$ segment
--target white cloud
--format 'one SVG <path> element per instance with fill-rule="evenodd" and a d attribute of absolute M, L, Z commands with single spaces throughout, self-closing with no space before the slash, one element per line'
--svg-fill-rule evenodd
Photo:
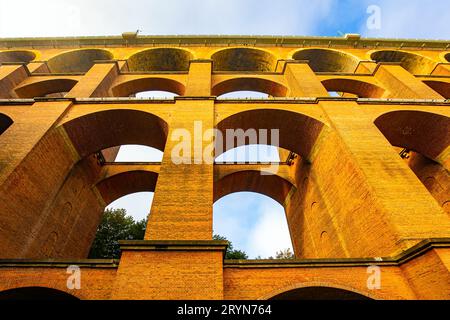
<path fill-rule="evenodd" d="M 45 0 L 41 1 L 25 0 L 0 0 L 0 37 L 51 36 L 102 35 L 120 34 L 125 31 L 142 30 L 144 34 L 264 34 L 272 35 L 279 34 L 314 34 L 317 27 L 328 14 L 333 0 L 306 1 L 284 0 L 277 1 L 261 0 L 168 0 L 164 1 L 156 0 L 147 1 L 143 0 L 131 0 L 124 2 L 100 0 L 93 1 L 83 0 Z"/>
<path fill-rule="evenodd" d="M 115 162 L 158 162 L 162 161 L 163 152 L 154 148 L 138 145 L 125 145 L 120 147 L 119 152 L 116 158 Z"/>
<path fill-rule="evenodd" d="M 290 247 L 292 253 L 293 251 L 288 226 L 286 221 L 284 209 L 279 205 L 274 205 L 269 207 L 264 208 L 261 213 L 261 217 L 250 232 L 248 238 L 247 251 L 250 257 L 262 256 L 262 258 L 266 258 L 270 256 L 275 256 L 276 252 Z"/>

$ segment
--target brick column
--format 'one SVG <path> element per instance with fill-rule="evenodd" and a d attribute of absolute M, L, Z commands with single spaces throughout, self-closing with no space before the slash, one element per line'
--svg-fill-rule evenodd
<path fill-rule="evenodd" d="M 29 76 L 29 72 L 23 64 L 14 64 L 4 63 L 0 65 L 0 98 L 4 98 L 8 99 L 13 98 L 18 98 L 14 91 L 14 88 L 23 81 Z"/>
<path fill-rule="evenodd" d="M 203 96 L 203 97 L 211 95 L 212 71 L 212 60 L 190 60 L 189 73 L 186 88 L 185 96 Z"/>
<path fill-rule="evenodd" d="M 114 61 L 97 61 L 94 65 L 83 77 L 72 89 L 65 97 L 75 97 L 79 98 L 88 97 L 106 97 L 110 96 L 109 91 L 113 81 L 117 76 L 119 72 L 118 62 Z"/>
<path fill-rule="evenodd" d="M 309 66 L 307 61 L 285 61 L 283 71 L 284 76 L 288 85 L 289 91 L 288 96 L 293 97 L 325 97 L 329 96 L 329 95 L 326 89 L 322 84 L 314 72 Z"/>
<path fill-rule="evenodd" d="M 202 162 L 203 149 L 201 145 L 202 134 L 206 130 L 214 127 L 214 99 L 204 100 L 188 98 L 177 98 L 169 124 L 169 131 L 160 172 L 158 178 L 154 199 L 146 231 L 145 239 L 152 240 L 210 240 L 212 236 L 213 177 L 213 164 Z M 188 134 L 186 143 L 191 144 L 191 155 L 175 153 L 172 158 L 172 151 L 180 142 L 180 136 L 175 136 L 183 132 Z M 211 143 L 212 137 L 202 142 L 204 148 Z M 194 121 L 201 125 L 202 132 L 199 127 L 194 131 Z M 176 164 L 183 159 L 186 163 Z"/>
<path fill-rule="evenodd" d="M 319 190 L 320 196 L 316 205 L 329 215 L 328 219 L 322 219 L 322 228 L 316 232 L 327 232 L 332 227 L 337 230 L 337 237 L 330 240 L 330 245 L 337 241 L 341 242 L 349 257 L 364 256 L 386 256 L 401 252 L 425 238 L 450 237 L 450 219 L 407 165 L 398 155 L 389 143 L 372 123 L 370 117 L 354 102 L 332 101 L 321 101 L 319 104 L 328 118 L 332 128 L 327 136 L 319 141 L 315 147 L 311 161 L 311 177 Z"/>
<path fill-rule="evenodd" d="M 67 138 L 63 134 L 62 130 L 54 130 L 55 125 L 73 103 L 68 100 L 36 102 L 24 112 L 14 119 L 14 124 L 0 136 L 0 191 L 2 198 L 0 205 L 0 231 L 2 235 L 2 241 L 0 245 L 0 257 L 15 258 L 24 258 L 37 253 L 29 251 L 37 237 L 37 231 L 46 220 L 44 212 L 58 191 L 77 157 L 76 152 L 68 147 Z"/>
<path fill-rule="evenodd" d="M 380 63 L 374 73 L 375 78 L 383 85 L 383 87 L 389 91 L 389 96 L 386 98 L 415 99 L 444 99 L 444 98 L 410 73 L 397 63 Z"/>

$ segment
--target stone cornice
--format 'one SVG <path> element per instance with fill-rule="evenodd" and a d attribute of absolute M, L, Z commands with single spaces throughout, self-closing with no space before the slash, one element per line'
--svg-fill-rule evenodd
<path fill-rule="evenodd" d="M 139 35 L 134 39 L 130 39 L 118 36 L 61 37 L 41 38 L 0 38 L 0 48 L 57 48 L 97 46 L 104 47 L 147 46 L 161 46 L 165 45 L 176 46 L 270 46 L 293 47 L 325 47 L 358 48 L 366 49 L 373 48 L 417 49 L 446 50 L 450 49 L 450 40 L 395 39 L 375 38 L 362 38 L 346 36 L 340 37 L 316 37 L 294 36 L 257 36 L 235 35 Z"/>

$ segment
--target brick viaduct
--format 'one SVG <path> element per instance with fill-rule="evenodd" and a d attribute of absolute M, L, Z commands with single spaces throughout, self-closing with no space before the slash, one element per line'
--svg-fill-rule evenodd
<path fill-rule="evenodd" d="M 28 292 L 85 299 L 251 299 L 327 297 L 389 299 L 450 299 L 450 290 L 450 76 L 450 43 L 437 41 L 363 39 L 353 34 L 341 38 L 148 36 L 27 39 L 0 39 L 0 298 Z M 296 260 L 264 260 L 230 261 L 222 259 L 226 243 L 212 240 L 212 207 L 215 200 L 237 191 L 252 191 L 269 196 L 284 206 Z M 279 148 L 282 157 L 277 174 L 262 175 L 266 164 L 232 163 L 175 164 L 170 153 L 177 142 L 171 139 L 173 131 L 182 127 L 192 132 L 194 121 L 202 121 L 203 129 L 280 129 Z M 86 259 L 104 208 L 113 201 L 125 195 L 142 191 L 155 191 L 144 241 L 121 241 L 121 260 L 92 260 Z M 114 163 L 119 146 L 128 144 L 146 145 L 165 152 L 161 163 Z M 217 99 L 219 95 L 242 89 L 268 93 L 269 99 Z M 68 265 L 81 267 L 81 290 L 69 290 L 66 285 Z M 367 267 L 373 265 L 381 267 L 381 288 L 374 290 L 367 289 Z M 136 99 L 136 92 L 162 90 L 178 94 L 174 99 Z M 204 150 L 193 148 L 192 159 Z"/>

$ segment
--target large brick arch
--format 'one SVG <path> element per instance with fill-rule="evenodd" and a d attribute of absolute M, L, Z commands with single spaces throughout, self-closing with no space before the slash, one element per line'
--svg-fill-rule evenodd
<path fill-rule="evenodd" d="M 217 124 L 217 128 L 223 135 L 223 146 L 216 149 L 224 152 L 233 148 L 249 144 L 248 139 L 245 139 L 244 143 L 240 145 L 240 141 L 235 141 L 234 145 L 230 146 L 226 145 L 226 133 L 228 129 L 256 130 L 257 131 L 267 129 L 267 143 L 262 144 L 273 144 L 273 140 L 271 136 L 271 129 L 279 130 L 279 147 L 292 151 L 302 156 L 303 158 L 308 159 L 316 141 L 325 125 L 323 122 L 309 116 L 299 113 L 290 111 L 273 109 L 256 109 L 254 110 L 249 110 L 236 113 L 222 120 Z M 260 145 L 263 142 L 259 141 Z"/>
<path fill-rule="evenodd" d="M 137 110 L 115 109 L 95 112 L 78 117 L 67 122 L 62 125 L 70 138 L 74 146 L 82 157 L 84 157 L 104 149 L 120 145 L 135 144 L 148 146 L 163 151 L 166 142 L 168 131 L 168 126 L 166 122 L 156 115 L 146 112 Z"/>

